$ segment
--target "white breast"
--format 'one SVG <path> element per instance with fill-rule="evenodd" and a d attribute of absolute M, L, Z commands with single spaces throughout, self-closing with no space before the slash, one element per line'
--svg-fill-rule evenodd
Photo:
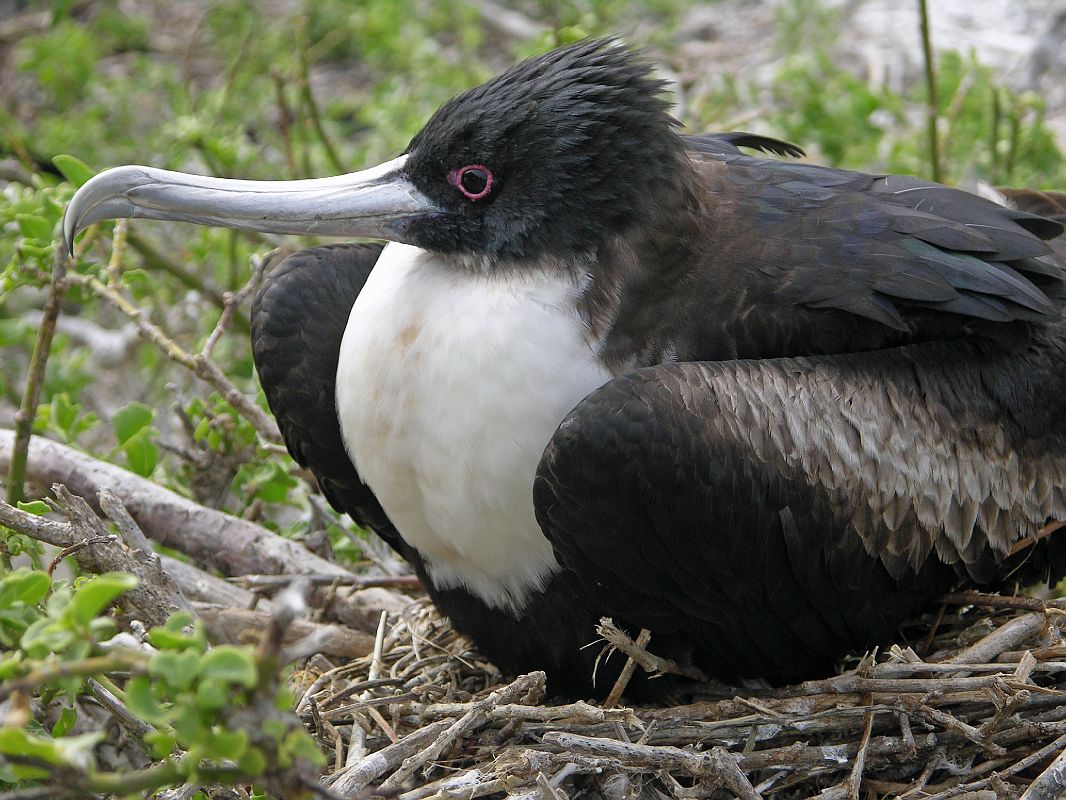
<path fill-rule="evenodd" d="M 464 586 L 494 607 L 517 611 L 559 566 L 533 515 L 532 483 L 543 449 L 566 413 L 585 396 L 612 377 L 596 357 L 587 340 L 587 329 L 574 309 L 580 288 L 569 277 L 523 270 L 500 276 L 479 275 L 438 263 L 434 255 L 408 245 L 387 245 L 352 310 L 342 343 L 337 380 L 337 403 L 342 432 L 353 463 L 405 540 L 421 552 L 434 583 L 443 589 Z"/>

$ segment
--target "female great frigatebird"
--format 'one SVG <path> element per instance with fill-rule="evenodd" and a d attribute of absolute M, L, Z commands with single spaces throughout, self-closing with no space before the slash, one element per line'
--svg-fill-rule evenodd
<path fill-rule="evenodd" d="M 889 638 L 902 620 L 964 575 L 982 583 L 1000 580 L 1020 563 L 1047 571 L 1061 565 L 1044 525 L 1066 517 L 1066 260 L 1059 194 L 1009 193 L 1004 204 L 910 177 L 874 175 L 743 155 L 738 146 L 796 155 L 791 145 L 748 134 L 680 135 L 648 65 L 617 43 L 592 40 L 528 60 L 443 105 L 399 157 L 374 169 L 326 179 L 285 182 L 226 181 L 131 165 L 103 172 L 79 189 L 66 214 L 66 237 L 105 217 L 149 217 L 284 233 L 374 237 L 392 243 L 320 246 L 289 257 L 270 275 L 253 305 L 253 347 L 261 383 L 294 458 L 314 473 L 331 504 L 379 533 L 412 562 L 439 608 L 507 671 L 546 667 L 558 687 L 588 684 L 599 616 L 652 632 L 652 650 L 721 675 L 791 679 L 827 670 L 843 653 Z"/>

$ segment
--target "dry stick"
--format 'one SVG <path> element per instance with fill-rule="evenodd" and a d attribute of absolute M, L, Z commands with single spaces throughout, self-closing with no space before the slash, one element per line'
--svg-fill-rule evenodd
<path fill-rule="evenodd" d="M 1063 750 L 1033 781 L 1021 796 L 1020 800 L 1055 800 L 1066 795 L 1066 750 Z"/>
<path fill-rule="evenodd" d="M 872 732 L 874 716 L 874 711 L 867 711 L 864 728 L 852 771 L 849 775 L 846 782 L 849 800 L 858 800 L 859 789 L 862 779 L 867 750 Z"/>
<path fill-rule="evenodd" d="M 223 296 L 224 300 L 223 308 L 218 321 L 212 332 L 205 341 L 200 353 L 203 358 L 209 358 L 225 331 L 229 329 L 237 309 L 258 285 L 266 268 L 280 252 L 277 248 L 262 257 L 255 255 L 251 256 L 252 273 L 247 282 L 236 292 L 225 292 Z"/>
<path fill-rule="evenodd" d="M 1039 750 L 1034 752 L 1005 769 L 987 778 L 974 782 L 959 784 L 951 788 L 936 794 L 923 797 L 923 800 L 945 800 L 963 794 L 983 789 L 991 785 L 995 778 L 1001 779 L 1015 775 L 1039 763 L 1066 746 L 1066 733 Z"/>
<path fill-rule="evenodd" d="M 260 526 L 196 503 L 133 473 L 42 437 L 33 437 L 26 475 L 33 482 L 46 485 L 54 481 L 62 482 L 75 494 L 91 498 L 103 487 L 108 487 L 123 498 L 123 503 L 137 523 L 154 541 L 179 550 L 228 574 L 274 572 L 350 575 L 347 570 Z M 380 613 L 382 592 L 393 598 L 387 589 L 375 588 L 337 597 L 331 609 L 331 616 L 359 630 L 372 630 Z M 13 433 L 0 428 L 0 469 L 4 466 Z M 74 542 L 69 539 L 58 546 L 68 546 Z"/>
<path fill-rule="evenodd" d="M 521 676 L 509 685 L 499 688 L 483 699 L 473 704 L 469 711 L 449 725 L 431 744 L 412 756 L 405 759 L 400 768 L 381 785 L 379 791 L 383 794 L 398 790 L 408 778 L 421 767 L 435 760 L 450 746 L 462 736 L 487 722 L 489 711 L 494 707 L 503 703 L 514 702 L 529 695 L 542 693 L 546 680 L 546 673 L 537 671 Z"/>
<path fill-rule="evenodd" d="M 654 674 L 674 674 L 700 681 L 707 681 L 707 676 L 697 668 L 682 665 L 670 659 L 660 657 L 648 652 L 638 645 L 627 635 L 615 626 L 612 620 L 607 617 L 602 617 L 596 628 L 597 634 L 604 638 L 610 645 L 622 652 L 635 661 L 646 672 Z"/>
<path fill-rule="evenodd" d="M 46 570 L 46 574 L 50 577 L 52 577 L 56 568 L 62 563 L 63 559 L 76 554 L 81 550 L 92 545 L 108 543 L 113 542 L 115 537 L 109 534 L 84 539 L 60 550 L 50 562 Z"/>
<path fill-rule="evenodd" d="M 950 730 L 972 741 L 990 754 L 998 757 L 1006 754 L 1006 749 L 990 741 L 988 737 L 979 730 L 948 713 L 928 706 L 921 702 L 916 697 L 907 696 L 899 698 L 899 710 L 910 716 L 918 717 L 933 725 L 938 725 L 946 730 Z"/>
<path fill-rule="evenodd" d="M 22 397 L 20 407 L 15 417 L 15 439 L 12 450 L 7 477 L 7 502 L 13 506 L 24 499 L 24 487 L 30 438 L 43 385 L 45 369 L 49 355 L 63 296 L 67 286 L 66 276 L 69 259 L 67 243 L 61 240 L 57 245 L 53 265 L 51 285 L 33 348 L 27 381 Z M 4 563 L 9 563 L 6 547 L 0 545 L 0 556 Z"/>
<path fill-rule="evenodd" d="M 172 612 L 191 608 L 178 587 L 166 576 L 150 551 L 142 552 L 136 545 L 124 547 L 95 514 L 85 500 L 70 493 L 65 486 L 56 484 L 54 490 L 69 521 L 65 523 L 41 518 L 0 502 L 0 523 L 32 538 L 73 552 L 80 566 L 88 572 L 124 571 L 136 575 L 141 581 L 128 595 L 129 601 L 149 625 L 163 624 Z"/>
<path fill-rule="evenodd" d="M 966 606 L 973 605 L 990 608 L 1023 609 L 1034 611 L 1043 611 L 1050 607 L 1066 607 L 1066 600 L 1043 600 L 1029 597 L 997 595 L 973 591 L 949 593 L 942 598 L 944 602 Z"/>
<path fill-rule="evenodd" d="M 637 745 L 604 738 L 582 736 L 563 732 L 547 732 L 543 736 L 544 743 L 556 745 L 565 750 L 612 758 L 629 767 L 642 766 L 679 770 L 694 775 L 703 768 L 699 759 L 706 755 L 668 746 Z M 761 770 L 788 767 L 792 769 L 822 766 L 839 767 L 857 754 L 857 742 L 810 746 L 798 742 L 790 745 L 732 756 L 745 773 Z M 866 756 L 894 756 L 906 752 L 906 746 L 895 736 L 875 736 L 870 739 Z M 938 740 L 934 733 L 916 737 L 915 744 L 919 752 L 929 752 L 937 746 Z"/>
<path fill-rule="evenodd" d="M 594 706 L 582 701 L 574 703 L 556 706 L 531 706 L 515 704 L 502 704 L 491 709 L 489 717 L 494 720 L 527 720 L 557 723 L 570 720 L 597 723 L 619 723 L 633 727 L 643 727 L 640 721 L 631 708 L 609 709 Z M 444 703 L 421 706 L 417 709 L 422 719 L 433 719 L 439 717 L 456 717 L 469 711 L 473 703 Z"/>
<path fill-rule="evenodd" d="M 234 584 L 227 580 L 200 569 L 189 563 L 163 554 L 161 560 L 164 569 L 178 584 L 187 598 L 194 603 L 208 604 L 218 607 L 237 609 L 255 609 L 265 612 L 272 611 L 272 602 Z"/>
<path fill-rule="evenodd" d="M 107 548 L 93 548 L 91 568 L 94 572 L 123 570 L 131 573 L 139 579 L 138 585 L 127 594 L 129 602 L 148 625 L 163 625 L 170 615 L 178 611 L 191 611 L 191 606 L 172 579 L 163 571 L 160 561 L 154 554 L 143 534 L 116 498 L 105 490 L 101 499 L 114 517 L 123 520 L 118 530 L 126 546 L 117 545 Z M 55 484 L 52 488 L 73 528 L 100 537 L 108 537 L 110 532 L 84 499 L 72 494 L 63 484 Z"/>
<path fill-rule="evenodd" d="M 300 576 L 319 586 L 353 586 L 359 588 L 386 587 L 417 591 L 423 588 L 419 579 L 414 575 L 373 577 L 356 575 L 344 576 L 325 574 L 308 574 Z M 231 582 L 257 594 L 271 592 L 286 587 L 291 580 L 288 576 L 280 575 L 253 574 L 236 576 L 230 579 Z"/>
<path fill-rule="evenodd" d="M 366 757 L 354 765 L 324 779 L 324 783 L 335 793 L 344 797 L 355 796 L 371 783 L 423 748 L 452 725 L 452 720 L 440 720 L 410 734 L 396 743 Z"/>
<path fill-rule="evenodd" d="M 542 737 L 545 743 L 556 745 L 566 751 L 572 750 L 593 755 L 615 758 L 631 766 L 636 763 L 646 766 L 682 771 L 693 777 L 709 780 L 719 787 L 727 788 L 743 800 L 756 800 L 761 798 L 738 765 L 738 760 L 745 757 L 731 754 L 722 747 L 715 747 L 707 752 L 693 752 L 674 747 L 639 745 L 612 740 L 580 736 L 562 732 L 549 732 Z"/>
<path fill-rule="evenodd" d="M 617 705 L 630 681 L 637 665 L 634 657 L 628 656 L 625 664 L 603 704 L 604 708 L 611 709 Z M 641 630 L 634 644 L 641 649 L 645 649 L 651 638 L 651 631 L 645 628 Z"/>
<path fill-rule="evenodd" d="M 77 276 L 79 281 L 90 288 L 95 294 L 111 303 L 135 323 L 141 337 L 154 344 L 172 360 L 185 367 L 218 390 L 233 407 L 252 423 L 262 438 L 269 442 L 280 443 L 282 439 L 276 422 L 252 400 L 244 396 L 222 371 L 217 364 L 202 354 L 190 354 L 182 348 L 161 329 L 147 320 L 143 310 L 135 306 L 121 294 L 92 276 Z"/>
<path fill-rule="evenodd" d="M 372 650 L 373 640 L 369 634 L 343 626 L 313 622 L 305 619 L 298 619 L 291 623 L 287 630 L 284 642 L 286 659 L 292 661 L 298 658 L 317 653 L 330 657 L 349 659 L 364 657 Z M 267 630 L 274 613 L 273 608 L 252 610 L 240 608 L 220 607 L 202 603 L 193 603 L 193 609 L 204 623 L 213 641 L 240 643 L 244 641 L 250 632 L 262 633 Z"/>
<path fill-rule="evenodd" d="M 1031 613 L 1012 619 L 957 655 L 950 659 L 950 663 L 958 664 L 983 663 L 994 661 L 1002 652 L 1013 649 L 1025 641 L 1038 634 L 1043 628 L 1047 619 L 1045 613 Z"/>
<path fill-rule="evenodd" d="M 114 717 L 122 727 L 142 742 L 147 735 L 154 732 L 155 728 L 132 714 L 126 706 L 108 689 L 93 678 L 87 679 L 87 685 L 94 699 Z"/>

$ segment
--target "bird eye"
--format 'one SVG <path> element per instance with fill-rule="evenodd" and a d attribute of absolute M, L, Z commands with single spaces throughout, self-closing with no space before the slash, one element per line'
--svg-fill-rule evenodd
<path fill-rule="evenodd" d="M 494 179 L 490 170 L 482 165 L 469 165 L 450 171 L 448 180 L 467 198 L 474 201 L 479 200 L 487 196 L 493 187 Z"/>

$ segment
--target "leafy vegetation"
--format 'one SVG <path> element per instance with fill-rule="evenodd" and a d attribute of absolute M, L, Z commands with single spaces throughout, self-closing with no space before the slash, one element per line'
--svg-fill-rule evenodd
<path fill-rule="evenodd" d="M 369 0 L 361 3 L 305 2 L 294 12 L 267 16 L 253 0 L 220 0 L 205 9 L 198 4 L 54 3 L 46 23 L 6 45 L 15 80 L 0 108 L 0 155 L 7 164 L 0 221 L 0 413 L 9 421 L 23 398 L 43 304 L 48 295 L 62 211 L 77 186 L 106 166 L 131 162 L 245 178 L 298 178 L 358 168 L 396 155 L 440 103 L 520 57 L 590 35 L 626 34 L 669 64 L 686 63 L 677 44 L 688 4 L 677 0 L 586 0 L 524 3 L 529 36 L 505 36 L 488 20 L 483 5 L 465 0 Z M 266 252 L 303 244 L 232 231 L 121 222 L 100 224 L 80 240 L 61 292 L 60 327 L 50 349 L 33 429 L 148 477 L 184 495 L 297 538 L 325 525 L 338 558 L 360 560 L 349 523 L 310 509 L 308 484 L 265 432 L 220 386 L 194 377 L 197 355 L 218 365 L 235 391 L 266 409 L 254 378 L 247 336 L 247 291 Z M 7 703 L 0 739 L 0 783 L 24 787 L 46 782 L 56 769 L 80 776 L 87 791 L 122 794 L 187 782 L 274 785 L 277 770 L 320 761 L 315 744 L 281 709 L 291 702 L 273 665 L 251 648 L 209 647 L 197 621 L 181 616 L 147 634 L 154 651 L 104 646 L 117 628 L 107 609 L 131 587 L 128 575 L 99 575 L 57 579 L 42 570 L 46 550 L 26 536 L 0 533 L 5 563 L 21 554 L 39 568 L 0 571 L 0 695 Z M 711 88 L 688 96 L 683 120 L 694 128 L 721 127 L 771 98 L 755 128 L 797 142 L 830 164 L 927 174 L 921 82 L 894 90 L 837 62 L 834 14 L 811 0 L 792 0 L 776 20 L 777 59 L 771 86 L 743 74 L 722 74 Z M 978 179 L 1036 186 L 1066 186 L 1066 163 L 1037 97 L 1014 93 L 972 55 L 940 53 L 938 69 L 942 156 L 949 181 Z M 94 753 L 104 734 L 80 730 L 79 706 L 91 679 L 120 699 L 144 726 L 143 746 L 153 765 L 123 774 L 100 771 Z M 271 724 L 252 730 L 242 712 L 266 705 Z M 136 339 L 132 331 L 147 321 L 160 336 Z M 39 514 L 49 507 L 33 501 L 24 507 Z"/>

